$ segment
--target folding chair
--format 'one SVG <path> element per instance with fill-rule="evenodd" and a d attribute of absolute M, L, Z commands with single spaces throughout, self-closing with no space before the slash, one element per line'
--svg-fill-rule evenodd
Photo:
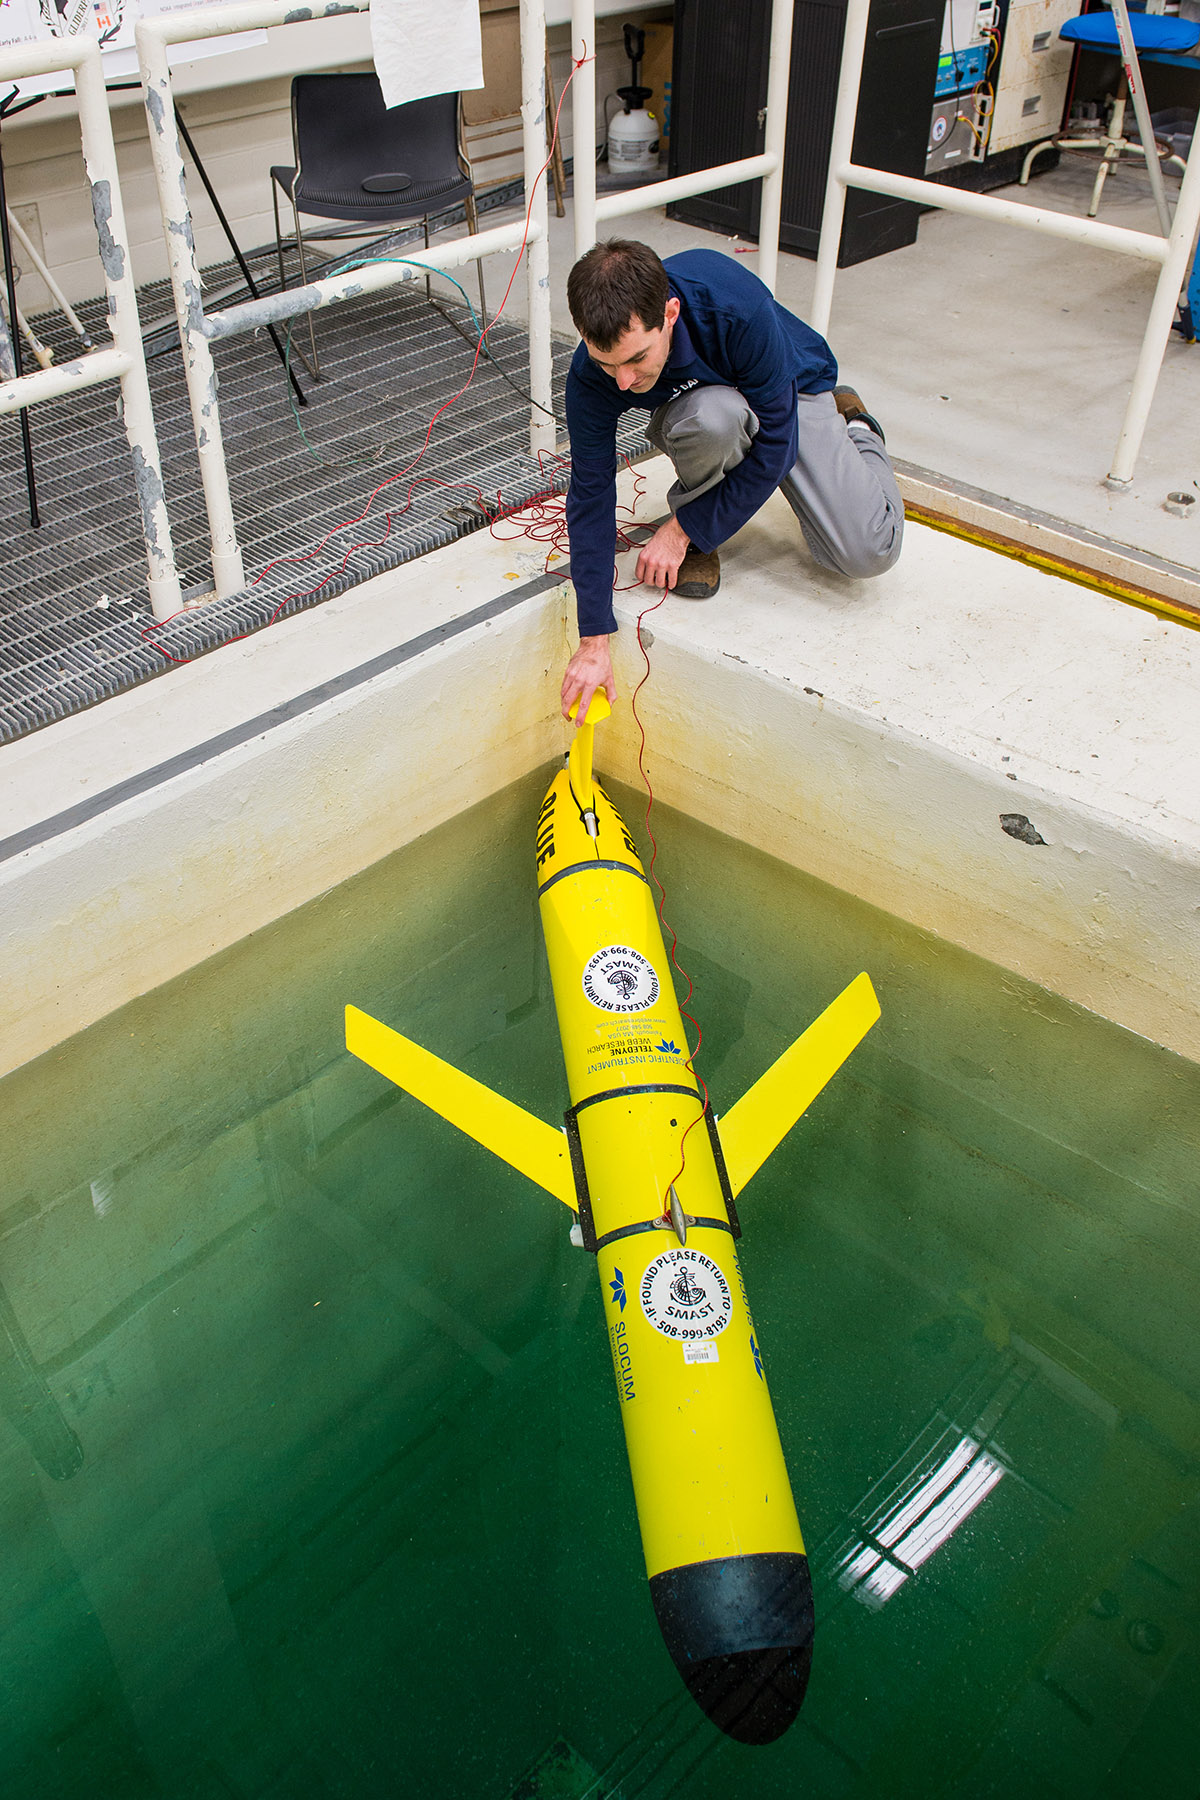
<path fill-rule="evenodd" d="M 309 232 L 310 241 L 378 235 L 381 228 L 422 221 L 426 248 L 430 239 L 429 219 L 463 204 L 469 231 L 477 231 L 474 183 L 464 145 L 460 95 L 449 92 L 387 110 L 377 76 L 373 73 L 299 75 L 292 82 L 292 117 L 295 166 L 270 168 L 281 288 L 286 285 L 278 200 L 281 189 L 291 201 L 302 284 L 308 281 L 308 264 L 299 215 L 344 222 L 340 229 Z M 302 357 L 314 378 L 321 376 L 312 312 L 307 315 L 312 361 Z M 482 260 L 477 259 L 483 327 L 487 322 Z"/>

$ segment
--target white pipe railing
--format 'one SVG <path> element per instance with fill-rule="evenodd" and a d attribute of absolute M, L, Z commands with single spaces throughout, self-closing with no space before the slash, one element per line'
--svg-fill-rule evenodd
<path fill-rule="evenodd" d="M 1126 0 L 1119 0 L 1112 8 L 1117 31 L 1126 84 L 1137 122 L 1139 136 L 1162 235 L 1167 238 L 1171 231 L 1171 216 L 1165 192 L 1161 167 L 1129 17 Z"/>
<path fill-rule="evenodd" d="M 77 94 L 83 156 L 104 273 L 113 346 L 98 349 L 85 356 L 5 381 L 0 387 L 0 413 L 12 412 L 116 379 L 121 386 L 123 424 L 130 450 L 148 566 L 148 585 L 153 615 L 161 620 L 180 608 L 181 597 L 165 500 L 110 120 L 98 40 L 70 38 L 13 47 L 0 52 L 0 81 L 18 80 L 72 70 Z"/>
<path fill-rule="evenodd" d="M 762 154 L 733 163 L 715 166 L 645 186 L 607 193 L 596 200 L 594 212 L 597 222 L 632 212 L 650 210 L 679 199 L 718 190 L 749 179 L 768 177 L 775 172 L 777 165 L 774 158 Z"/>
<path fill-rule="evenodd" d="M 828 336 L 847 187 L 855 187 L 1108 250 L 1158 264 L 1160 269 L 1121 430 L 1106 483 L 1116 489 L 1130 485 L 1200 219 L 1200 131 L 1193 140 L 1169 235 L 1159 236 L 952 188 L 855 164 L 851 157 L 870 0 L 849 0 L 810 320 L 816 330 Z M 1124 13 L 1127 0 L 1113 0 L 1114 12 Z"/>
<path fill-rule="evenodd" d="M 520 0 L 519 24 L 522 77 L 522 136 L 524 189 L 529 232 L 526 254 L 526 282 L 529 348 L 529 392 L 534 403 L 530 415 L 530 451 L 534 456 L 555 451 L 555 423 L 552 413 L 552 333 L 548 229 L 549 225 L 546 114 L 546 41 L 545 0 Z"/>
<path fill-rule="evenodd" d="M 596 241 L 596 33 L 594 0 L 572 0 L 572 153 L 573 157 L 572 212 L 574 231 L 574 256 L 577 261 Z"/>
<path fill-rule="evenodd" d="M 125 350 L 113 348 L 99 348 L 80 358 L 50 365 L 38 370 L 5 380 L 0 386 L 0 413 L 7 414 L 40 403 L 62 398 L 71 393 L 111 380 L 123 380 L 133 368 L 135 359 Z"/>
<path fill-rule="evenodd" d="M 520 246 L 525 233 L 524 219 L 422 250 L 410 257 L 406 251 L 402 260 L 389 264 L 385 252 L 379 261 L 309 282 L 305 285 L 283 289 L 205 315 L 204 332 L 208 341 L 224 339 L 423 278 L 425 274 L 460 267 L 482 255 L 513 251 Z"/>
<path fill-rule="evenodd" d="M 758 274 L 773 295 L 776 290 L 792 40 L 793 0 L 773 0 L 768 60 L 768 82 L 764 139 L 764 152 L 774 165 L 763 181 L 760 206 Z"/>
<path fill-rule="evenodd" d="M 947 187 L 849 162 L 839 172 L 839 185 L 857 187 L 928 206 L 928 190 L 941 194 L 940 209 L 999 222 L 1153 262 L 1164 262 L 1168 253 L 1168 240 L 1154 234 L 1108 225 L 1099 220 L 1044 210 L 1029 204 Z M 823 286 L 814 292 L 813 315 L 829 306 Z"/>
<path fill-rule="evenodd" d="M 759 234 L 759 276 L 773 293 L 776 286 L 792 32 L 793 0 L 775 0 L 772 7 L 764 151 L 758 155 L 667 180 L 612 192 L 597 200 L 595 174 L 595 0 L 572 0 L 572 57 L 576 66 L 572 90 L 574 255 L 577 260 L 597 242 L 597 224 L 605 220 L 661 207 L 674 201 L 756 179 L 763 180 Z"/>
<path fill-rule="evenodd" d="M 204 309 L 183 158 L 175 123 L 168 45 L 368 10 L 370 0 L 326 0 L 322 5 L 297 7 L 292 0 L 243 0 L 234 4 L 139 20 L 135 33 L 149 124 L 149 134 L 210 532 L 216 596 L 225 598 L 245 587 L 244 564 L 236 530 L 222 440 L 211 340 L 401 284 L 428 270 L 453 267 L 492 251 L 515 249 L 525 235 L 525 223 L 473 234 L 429 252 L 331 277 L 208 316 Z M 537 181 L 545 160 L 545 0 L 520 0 L 523 158 L 528 218 L 526 270 L 530 349 L 530 444 L 532 454 L 554 446 L 551 385 L 551 338 L 545 181 Z"/>

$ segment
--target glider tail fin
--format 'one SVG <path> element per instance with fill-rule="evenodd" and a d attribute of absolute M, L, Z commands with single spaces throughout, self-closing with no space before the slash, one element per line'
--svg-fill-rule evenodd
<path fill-rule="evenodd" d="M 881 1010 L 868 975 L 861 973 L 720 1120 L 719 1133 L 732 1192 L 738 1194 L 878 1019 Z"/>
<path fill-rule="evenodd" d="M 349 1051 L 575 1211 L 577 1202 L 566 1135 L 354 1006 L 346 1006 L 346 1041 Z"/>

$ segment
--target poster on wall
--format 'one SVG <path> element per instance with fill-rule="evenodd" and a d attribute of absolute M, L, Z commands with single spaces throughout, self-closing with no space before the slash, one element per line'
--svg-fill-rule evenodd
<path fill-rule="evenodd" d="M 138 19 L 231 4 L 234 0 L 0 0 L 0 50 L 25 44 L 85 35 L 99 38 L 106 82 L 110 85 L 136 83 L 138 76 L 134 31 Z M 168 54 L 171 65 L 244 50 L 266 44 L 266 31 L 251 31 L 170 46 Z M 73 91 L 73 79 L 68 71 L 14 82 L 0 82 L 0 100 L 15 91 L 21 99 Z"/>

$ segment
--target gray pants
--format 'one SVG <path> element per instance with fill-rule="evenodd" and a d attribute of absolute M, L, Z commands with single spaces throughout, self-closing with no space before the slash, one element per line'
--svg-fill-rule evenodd
<path fill-rule="evenodd" d="M 798 397 L 798 458 L 779 488 L 797 517 L 812 556 L 823 566 L 856 578 L 875 576 L 892 567 L 901 552 L 904 510 L 891 464 L 880 438 L 863 423 L 848 429 L 831 393 Z M 648 440 L 669 457 L 678 476 L 666 496 L 672 513 L 716 485 L 743 460 L 758 429 L 758 419 L 737 389 L 698 385 L 656 409 L 647 428 Z"/>

